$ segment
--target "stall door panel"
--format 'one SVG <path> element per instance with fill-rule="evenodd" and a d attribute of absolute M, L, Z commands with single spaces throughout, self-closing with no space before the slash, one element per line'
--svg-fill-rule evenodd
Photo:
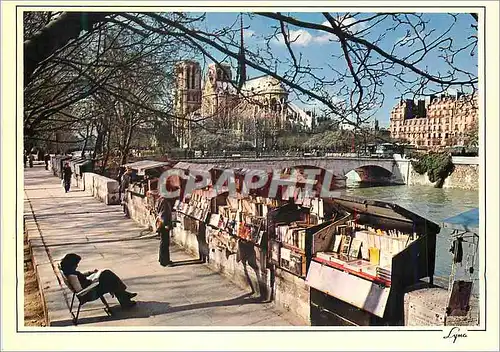
<path fill-rule="evenodd" d="M 380 317 L 383 317 L 389 294 L 391 288 L 382 287 L 369 281 L 311 260 L 311 263 L 306 280 L 308 285 L 361 309 L 365 310 Z"/>

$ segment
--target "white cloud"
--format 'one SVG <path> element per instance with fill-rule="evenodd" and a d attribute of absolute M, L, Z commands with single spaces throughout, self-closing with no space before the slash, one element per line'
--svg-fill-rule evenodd
<path fill-rule="evenodd" d="M 310 44 L 311 44 L 314 39 L 312 35 L 307 31 L 302 29 L 298 29 L 300 30 L 291 30 L 288 35 L 289 41 L 291 45 L 306 46 Z M 285 43 L 282 33 L 277 36 L 277 42 L 284 45 Z"/>
<path fill-rule="evenodd" d="M 255 35 L 255 31 L 250 29 L 245 29 L 243 33 L 244 33 L 244 38 L 249 38 L 254 36 Z"/>
<path fill-rule="evenodd" d="M 300 29 L 296 31 L 290 31 L 289 37 L 291 42 L 295 43 L 296 45 L 305 46 L 312 42 L 313 41 L 313 37 L 308 31 L 301 29 Z"/>
<path fill-rule="evenodd" d="M 316 35 L 312 34 L 306 30 L 302 29 L 297 30 L 290 30 L 289 35 L 291 45 L 303 46 L 307 46 L 315 43 L 322 44 L 327 43 L 333 41 L 338 41 L 337 36 L 332 33 L 324 31 L 315 31 Z M 340 22 L 339 19 L 335 19 L 340 26 L 345 27 L 351 25 L 348 30 L 351 34 L 355 34 L 367 27 L 364 22 L 355 24 L 356 19 L 352 17 L 347 17 Z M 285 44 L 282 34 L 279 34 L 274 42 L 277 44 Z M 332 28 L 332 26 L 329 21 L 325 21 L 320 25 Z"/>
<path fill-rule="evenodd" d="M 325 43 L 331 41 L 336 41 L 338 40 L 336 36 L 334 34 L 326 32 L 320 32 L 323 34 L 319 34 L 321 35 L 315 37 L 315 41 L 319 43 Z M 330 23 L 331 22 L 325 21 L 322 24 L 323 26 L 332 27 Z"/>
<path fill-rule="evenodd" d="M 347 17 L 339 24 L 344 27 L 351 26 L 347 29 L 351 34 L 355 34 L 361 31 L 366 28 L 366 22 L 355 23 L 358 21 L 353 17 Z"/>

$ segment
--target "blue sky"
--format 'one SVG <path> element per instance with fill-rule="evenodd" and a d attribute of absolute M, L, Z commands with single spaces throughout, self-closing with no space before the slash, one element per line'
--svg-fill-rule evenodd
<path fill-rule="evenodd" d="M 290 32 L 298 39 L 293 46 L 296 55 L 302 54 L 303 60 L 308 61 L 311 66 L 317 68 L 318 72 L 328 77 L 333 73 L 327 65 L 344 65 L 345 61 L 339 62 L 331 54 L 339 54 L 339 43 L 329 41 L 328 33 L 312 30 L 305 30 L 291 26 L 289 31 L 300 30 L 302 32 Z M 274 30 L 271 26 L 276 26 L 278 22 L 259 16 L 251 16 L 244 14 L 244 25 L 250 27 L 245 33 L 245 44 L 251 50 L 264 46 L 263 37 L 271 34 Z M 388 126 L 390 111 L 400 96 L 391 79 L 387 79 L 384 83 L 383 89 L 385 96 L 384 104 L 378 111 L 375 116 L 380 122 L 381 126 Z M 477 35 L 471 24 L 475 23 L 472 17 L 468 14 L 460 14 L 454 27 L 448 34 L 453 40 L 453 45 L 458 45 L 462 43 L 471 35 Z M 431 39 L 446 30 L 451 22 L 451 17 L 446 14 L 424 14 L 424 19 L 429 21 L 421 33 L 428 33 L 432 30 Z M 206 20 L 206 29 L 212 31 L 234 23 L 238 18 L 239 13 L 207 13 Z M 419 63 L 418 67 L 425 70 L 446 72 L 444 62 L 439 58 L 440 50 L 435 50 L 429 58 Z M 470 50 L 456 57 L 455 64 L 467 71 L 477 73 L 477 49 L 474 56 L 470 56 Z M 381 45 L 383 49 L 389 50 L 395 42 L 406 36 L 406 31 L 398 29 L 387 33 Z M 290 15 L 299 19 L 320 24 L 326 20 L 321 13 L 291 13 Z M 273 55 L 281 59 L 288 57 L 288 51 L 282 43 L 275 41 L 270 45 Z M 374 29 L 366 39 L 372 38 L 386 31 L 386 22 Z M 408 47 L 402 46 L 397 48 L 399 56 L 410 53 Z M 251 77 L 262 74 L 251 68 L 247 68 L 247 74 Z M 220 60 L 222 56 L 214 52 L 213 55 Z"/>

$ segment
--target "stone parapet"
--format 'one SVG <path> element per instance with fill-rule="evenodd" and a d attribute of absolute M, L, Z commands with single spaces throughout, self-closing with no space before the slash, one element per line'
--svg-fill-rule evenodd
<path fill-rule="evenodd" d="M 310 323 L 310 289 L 308 285 L 306 285 L 305 280 L 282 269 L 276 267 L 275 272 L 275 287 L 274 291 L 275 293 L 274 297 L 276 305 L 281 308 L 285 309 L 295 314 L 308 324 Z"/>
<path fill-rule="evenodd" d="M 455 164 L 455 168 L 453 172 L 445 181 L 442 188 L 454 188 L 472 190 L 479 190 L 479 165 L 475 164 Z M 410 174 L 409 181 L 410 179 L 409 185 L 434 185 L 428 178 L 427 174 L 421 175 L 415 172 L 412 167 Z"/>
<path fill-rule="evenodd" d="M 184 229 L 182 225 L 177 224 L 173 231 L 172 237 L 175 242 L 190 252 L 200 256 L 208 256 L 208 265 L 215 271 L 225 275 L 234 283 L 243 288 L 250 289 L 252 293 L 264 300 L 270 300 L 270 271 L 266 267 L 266 262 L 265 253 L 259 248 L 248 243 L 240 242 L 236 253 L 231 253 L 224 249 L 212 245 L 208 245 L 204 239 L 205 234 L 203 230 L 204 225 L 200 227 L 200 231 L 197 233 Z"/>
<path fill-rule="evenodd" d="M 129 217 L 143 226 L 147 226 L 149 228 L 154 229 L 156 216 L 152 211 L 152 208 L 148 202 L 147 197 L 142 195 L 135 190 L 133 186 L 131 186 L 124 196 L 126 199 L 126 206 L 128 210 Z"/>
<path fill-rule="evenodd" d="M 475 326 L 479 325 L 479 301 L 477 297 L 472 296 L 470 302 L 470 309 L 466 316 L 447 316 L 446 312 L 449 296 L 448 290 L 440 287 L 423 287 L 406 293 L 404 299 L 404 304 L 405 326 Z"/>
<path fill-rule="evenodd" d="M 83 173 L 83 182 L 81 182 L 84 186 L 84 190 L 92 194 L 96 198 L 107 205 L 113 205 L 120 204 L 119 189 L 119 185 L 118 181 L 97 174 L 91 173 Z"/>

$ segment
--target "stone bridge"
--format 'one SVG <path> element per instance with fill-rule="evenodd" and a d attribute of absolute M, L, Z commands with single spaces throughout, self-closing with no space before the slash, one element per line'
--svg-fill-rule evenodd
<path fill-rule="evenodd" d="M 199 158 L 182 160 L 182 161 L 197 164 L 211 164 L 219 167 L 228 168 L 240 168 L 257 169 L 269 171 L 279 169 L 302 167 L 311 167 L 318 168 L 330 171 L 338 178 L 345 179 L 348 172 L 353 171 L 358 173 L 362 180 L 376 181 L 378 179 L 384 179 L 393 183 L 407 183 L 409 172 L 410 163 L 408 159 L 396 158 L 392 159 L 372 158 L 362 157 L 358 158 L 346 157 L 273 157 L 269 158 L 230 158 L 208 159 Z"/>

